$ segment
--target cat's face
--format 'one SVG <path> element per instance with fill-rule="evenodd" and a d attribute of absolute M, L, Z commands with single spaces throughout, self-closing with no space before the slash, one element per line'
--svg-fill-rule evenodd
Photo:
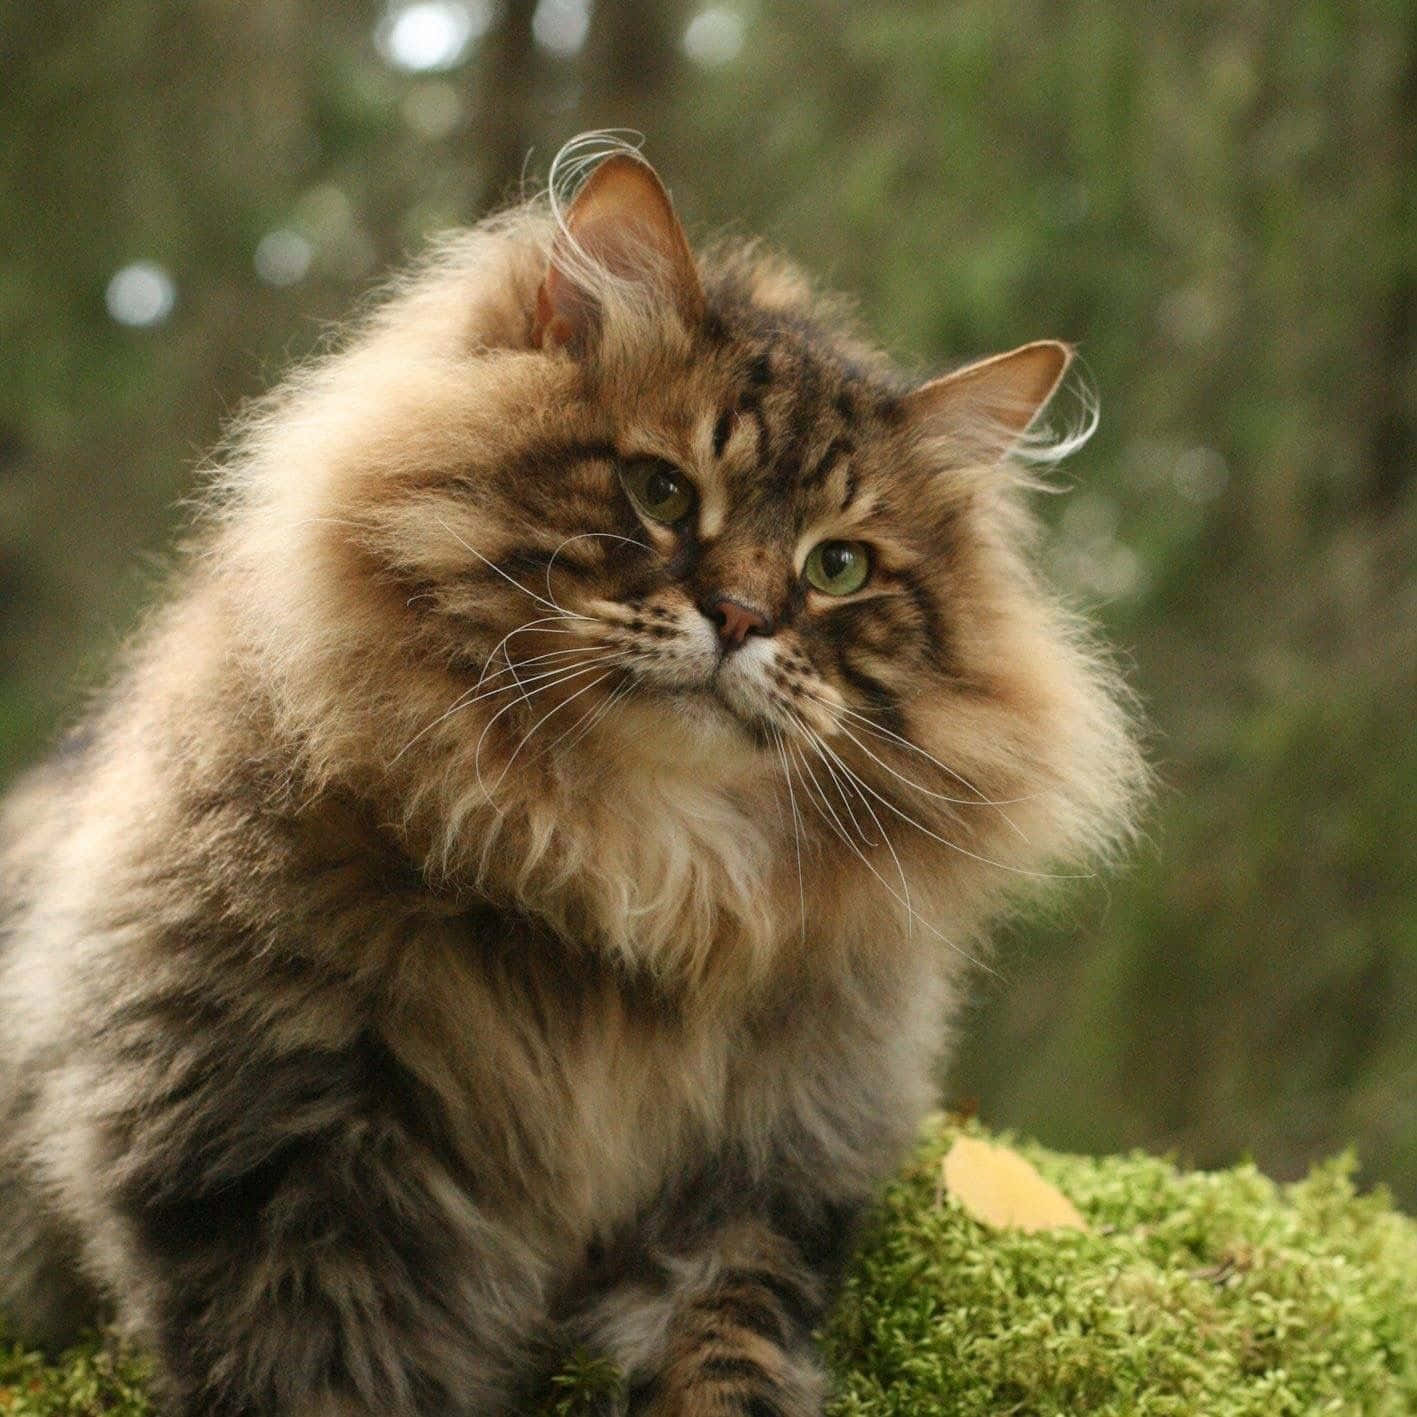
<path fill-rule="evenodd" d="M 844 704 L 892 716 L 901 700 L 922 689 L 943 649 L 928 561 L 929 535 L 913 536 L 896 503 L 909 488 L 896 401 L 887 390 L 782 331 L 758 338 L 729 329 L 717 349 L 706 343 L 668 399 L 642 389 L 620 431 L 609 495 L 634 545 L 622 542 L 616 586 L 589 609 L 609 623 L 602 635 L 622 653 L 625 671 L 640 687 L 726 715 L 757 745 L 806 745 L 831 727 Z M 918 522 L 938 520 L 921 505 Z"/>
<path fill-rule="evenodd" d="M 496 627 L 511 637 L 497 666 L 508 680 L 507 655 L 536 676 L 548 695 L 580 691 L 579 708 L 556 727 L 566 730 L 609 696 L 656 701 L 666 715 L 737 727 L 744 754 L 784 742 L 806 752 L 849 708 L 899 732 L 904 704 L 959 682 L 949 631 L 965 607 L 945 602 L 964 569 L 949 543 L 959 505 L 915 465 L 898 398 L 871 378 L 788 333 L 741 333 L 719 326 L 714 337 L 687 348 L 677 370 L 662 357 L 638 379 L 621 370 L 613 396 L 591 384 L 566 412 L 572 427 L 592 429 L 589 439 L 570 435 L 552 458 L 544 447 L 528 457 L 527 475 L 503 478 L 497 499 L 503 524 L 517 532 L 488 575 L 504 572 L 512 598 Z M 511 580 L 530 588 L 518 604 Z"/>
<path fill-rule="evenodd" d="M 446 650 L 479 672 L 469 701 L 507 709 L 488 751 L 536 704 L 544 717 L 525 738 L 529 759 L 592 737 L 602 716 L 654 706 L 667 730 L 690 722 L 722 752 L 814 762 L 859 731 L 910 737 L 912 708 L 984 691 L 989 666 L 967 652 L 990 635 L 980 617 L 1009 588 L 991 584 L 978 505 L 990 495 L 976 470 L 939 465 L 937 403 L 954 400 L 966 422 L 986 408 L 999 449 L 1022 430 L 1061 378 L 1069 353 L 1060 344 L 1033 345 L 999 362 L 980 391 L 957 377 L 914 393 L 805 312 L 767 304 L 777 272 L 738 261 L 702 279 L 653 173 L 629 159 L 600 169 L 570 211 L 566 229 L 604 265 L 624 272 L 649 244 L 661 267 L 648 299 L 620 311 L 576 282 L 574 261 L 553 259 L 530 316 L 541 382 L 516 387 L 535 406 L 523 420 L 504 408 L 509 428 L 495 457 L 443 480 L 444 513 L 424 526 L 433 564 L 404 572 L 425 586 L 416 600 L 465 641 Z"/>
<path fill-rule="evenodd" d="M 910 862 L 929 857 L 934 881 L 974 868 L 1029 869 L 1112 830 L 1136 766 L 1112 683 L 1025 567 L 1029 522 L 1002 461 L 1058 386 L 1071 353 L 1059 343 L 1036 343 L 913 389 L 831 318 L 786 270 L 748 250 L 695 262 L 657 178 L 626 156 L 603 163 L 585 185 L 550 243 L 512 254 L 472 336 L 445 308 L 458 283 L 419 289 L 343 374 L 339 419 L 310 414 L 308 428 L 338 427 L 343 468 L 290 515 L 328 526 L 324 559 L 344 598 L 327 616 L 326 705 L 433 824 L 426 834 L 446 860 L 478 847 L 477 819 L 527 823 L 500 871 L 521 872 L 519 852 L 577 861 L 634 920 L 637 869 L 645 897 L 680 900 L 666 939 L 707 894 L 733 889 L 751 914 L 749 871 L 726 859 L 740 848 L 760 864 L 791 851 L 827 884 L 840 866 L 899 873 L 898 903 Z M 731 799 L 734 817 L 715 838 L 706 826 Z M 579 856 L 565 842 L 575 820 L 587 825 Z M 703 884 L 716 851 L 723 881 Z M 658 831 L 658 857 L 635 854 Z"/>

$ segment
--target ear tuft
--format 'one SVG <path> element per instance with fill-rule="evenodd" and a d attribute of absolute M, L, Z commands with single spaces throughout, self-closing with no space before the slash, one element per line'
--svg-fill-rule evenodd
<path fill-rule="evenodd" d="M 580 188 L 560 224 L 545 277 L 538 291 L 532 329 L 533 342 L 544 349 L 566 346 L 581 353 L 591 344 L 609 292 L 618 287 L 622 293 L 666 303 L 690 329 L 703 318 L 704 299 L 692 253 L 665 188 L 650 165 L 631 152 L 619 151 L 602 160 Z"/>
<path fill-rule="evenodd" d="M 924 384 L 907 395 L 902 404 L 907 416 L 927 437 L 954 442 L 967 459 L 994 462 L 1018 448 L 1033 423 L 1057 391 L 1073 359 L 1073 349 L 1063 342 L 1047 340 L 1027 344 L 1007 353 L 986 358 Z"/>

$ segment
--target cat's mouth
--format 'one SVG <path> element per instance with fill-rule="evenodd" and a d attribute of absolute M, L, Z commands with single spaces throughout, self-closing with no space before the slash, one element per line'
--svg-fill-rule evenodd
<path fill-rule="evenodd" d="M 749 710 L 730 699 L 714 675 L 704 680 L 670 685 L 659 681 L 639 681 L 637 687 L 641 693 L 658 700 L 678 715 L 708 725 L 735 725 L 756 742 L 770 741 L 770 726 L 761 714 Z"/>
<path fill-rule="evenodd" d="M 642 687 L 666 703 L 679 716 L 710 730 L 734 729 L 756 747 L 771 748 L 781 727 L 757 700 L 758 695 L 746 691 L 742 675 L 727 670 L 731 658 L 725 655 L 705 674 L 670 684 L 652 681 L 643 683 Z"/>
<path fill-rule="evenodd" d="M 745 693 L 737 675 L 724 673 L 725 661 L 721 660 L 712 666 L 694 673 L 668 677 L 661 672 L 646 674 L 630 669 L 628 676 L 630 690 L 634 697 L 657 705 L 680 723 L 714 738 L 728 732 L 759 747 L 771 747 L 778 725 Z"/>
<path fill-rule="evenodd" d="M 681 636 L 659 639 L 651 647 L 633 646 L 620 668 L 626 688 L 637 699 L 658 705 L 678 721 L 715 738 L 729 731 L 741 742 L 746 739 L 755 746 L 773 747 L 776 735 L 788 727 L 774 710 L 771 680 L 776 651 L 756 640 L 726 649 L 696 614 Z"/>

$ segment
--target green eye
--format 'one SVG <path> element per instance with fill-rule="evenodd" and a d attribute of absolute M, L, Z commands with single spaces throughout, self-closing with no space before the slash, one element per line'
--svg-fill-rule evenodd
<path fill-rule="evenodd" d="M 668 524 L 677 523 L 689 514 L 695 506 L 696 496 L 692 483 L 672 465 L 659 459 L 637 459 L 620 464 L 620 476 L 628 495 L 639 511 L 651 519 Z"/>
<path fill-rule="evenodd" d="M 871 569 L 870 551 L 864 543 L 850 541 L 827 541 L 818 544 L 809 552 L 803 572 L 810 585 L 824 593 L 835 596 L 849 595 L 860 589 L 868 580 Z"/>

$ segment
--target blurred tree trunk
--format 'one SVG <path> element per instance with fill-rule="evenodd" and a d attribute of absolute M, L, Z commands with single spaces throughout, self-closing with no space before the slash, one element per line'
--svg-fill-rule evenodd
<path fill-rule="evenodd" d="M 676 41 L 683 24 L 683 6 L 670 0 L 607 0 L 595 5 L 586 56 L 587 85 L 582 110 L 589 127 L 634 128 L 645 133 L 653 149 L 656 132 L 661 128 L 678 62 Z"/>
<path fill-rule="evenodd" d="M 1395 510 L 1417 471 L 1417 309 L 1417 260 L 1410 240 L 1397 248 L 1391 300 L 1384 328 L 1379 332 L 1379 353 L 1369 453 L 1370 473 L 1366 490 L 1369 507 L 1380 515 Z M 1376 150 L 1393 185 L 1392 218 L 1394 229 L 1410 231 L 1417 212 L 1417 194 L 1411 178 L 1417 170 L 1417 16 L 1415 12 L 1408 25 L 1410 39 L 1400 81 L 1391 107 L 1383 110 L 1384 125 L 1368 145 L 1368 151 Z"/>
<path fill-rule="evenodd" d="M 537 134 L 533 120 L 540 88 L 540 68 L 531 30 L 535 0 L 505 0 L 501 21 L 485 41 L 478 86 L 477 116 L 473 130 L 480 181 L 475 211 L 479 212 L 501 204 L 513 197 Z"/>

